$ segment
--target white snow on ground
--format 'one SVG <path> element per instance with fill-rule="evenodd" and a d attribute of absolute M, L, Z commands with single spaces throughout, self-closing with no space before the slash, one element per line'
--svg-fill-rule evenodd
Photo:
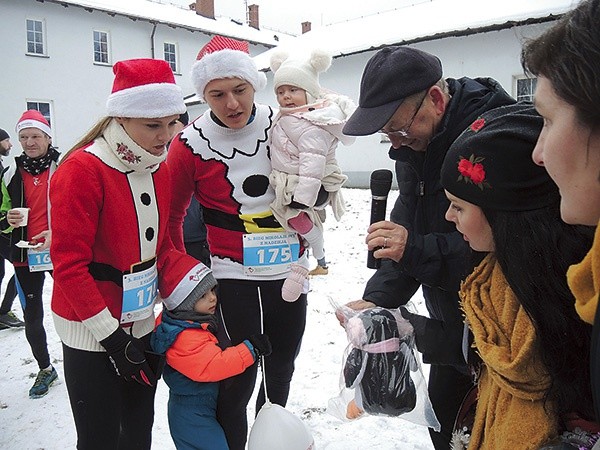
<path fill-rule="evenodd" d="M 367 250 L 364 240 L 370 217 L 370 191 L 361 189 L 343 189 L 348 210 L 339 223 L 334 220 L 331 214 L 325 224 L 326 253 L 330 263 L 329 275 L 311 279 L 307 327 L 293 380 L 287 409 L 305 420 L 315 439 L 316 448 L 320 450 L 421 450 L 432 449 L 427 429 L 400 418 L 378 417 L 364 417 L 352 422 L 343 422 L 326 412 L 329 399 L 337 396 L 340 390 L 340 375 L 347 338 L 335 317 L 329 299 L 342 303 L 361 298 L 365 283 L 374 271 L 366 267 Z M 49 307 L 53 281 L 48 275 L 44 290 L 45 322 L 51 359 L 59 374 L 59 379 L 44 398 L 32 400 L 28 398 L 28 391 L 38 370 L 22 329 L 0 330 L 0 348 L 3 355 L 0 370 L 0 448 L 5 450 L 52 449 L 73 449 L 76 444 L 76 435 L 63 376 L 61 343 L 54 330 Z M 169 433 L 166 412 L 168 389 L 161 379 L 157 392 L 153 444 L 153 449 L 166 450 L 175 449 Z M 414 300 L 420 312 L 425 310 L 420 292 Z M 13 268 L 7 263 L 7 274 L 2 283 L 2 294 Z M 392 190 L 388 204 L 388 209 L 396 198 L 397 192 Z M 22 318 L 21 309 L 16 300 L 13 309 Z M 252 401 L 249 410 L 250 424 L 254 415 Z"/>

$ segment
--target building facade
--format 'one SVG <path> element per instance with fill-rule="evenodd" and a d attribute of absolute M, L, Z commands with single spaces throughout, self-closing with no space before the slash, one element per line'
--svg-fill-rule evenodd
<path fill-rule="evenodd" d="M 546 0 L 556 5 L 551 12 L 532 10 L 512 14 L 509 21 L 494 11 L 483 26 L 480 21 L 452 23 L 452 18 L 440 23 L 424 22 L 418 9 L 436 7 L 433 2 L 398 11 L 412 27 L 379 25 L 366 19 L 349 24 L 334 25 L 313 30 L 298 37 L 282 36 L 252 26 L 205 17 L 191 10 L 153 1 L 137 0 L 0 0 L 0 11 L 4 26 L 0 30 L 0 52 L 3 56 L 0 96 L 0 127 L 10 132 L 23 111 L 30 108 L 38 109 L 50 120 L 54 135 L 52 143 L 65 152 L 99 119 L 105 115 L 105 102 L 113 80 L 112 66 L 116 61 L 132 58 L 158 58 L 167 60 L 174 70 L 177 82 L 188 99 L 190 117 L 195 118 L 207 108 L 195 101 L 189 74 L 199 50 L 215 33 L 249 41 L 251 52 L 260 68 L 268 70 L 269 49 L 279 45 L 318 46 L 331 49 L 334 54 L 333 66 L 320 77 L 322 86 L 358 100 L 361 75 L 367 62 L 380 47 L 390 44 L 410 45 L 437 55 L 442 60 L 445 77 L 493 77 L 514 97 L 531 98 L 535 81 L 526 78 L 520 64 L 520 50 L 524 40 L 539 35 L 571 7 L 567 0 Z M 389 143 L 378 135 L 358 137 L 351 147 L 338 146 L 337 156 L 342 169 L 349 177 L 347 187 L 367 187 L 372 170 L 394 167 L 388 156 Z M 257 93 L 256 101 L 276 106 L 271 73 L 267 72 L 269 83 L 264 91 Z M 214 0 L 198 0 L 190 6 L 209 10 L 214 12 Z"/>

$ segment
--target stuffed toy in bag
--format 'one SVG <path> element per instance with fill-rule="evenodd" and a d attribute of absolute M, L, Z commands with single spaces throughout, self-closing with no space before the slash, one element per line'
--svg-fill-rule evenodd
<path fill-rule="evenodd" d="M 347 336 L 353 348 L 348 354 L 343 371 L 346 387 L 355 389 L 355 400 L 348 405 L 347 418 L 356 418 L 364 411 L 373 415 L 397 416 L 413 410 L 417 400 L 417 393 L 410 374 L 412 369 L 416 369 L 416 362 L 413 352 L 413 329 L 409 322 L 402 318 L 399 312 L 381 308 L 373 308 L 362 311 L 348 320 L 345 325 Z"/>

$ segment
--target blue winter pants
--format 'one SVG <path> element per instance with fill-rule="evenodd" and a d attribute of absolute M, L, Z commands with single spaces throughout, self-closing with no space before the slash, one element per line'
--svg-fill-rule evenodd
<path fill-rule="evenodd" d="M 216 418 L 216 411 L 218 384 L 214 383 L 215 388 L 213 392 L 200 395 L 181 395 L 170 393 L 168 405 L 168 416 L 170 432 L 177 450 L 229 450 L 224 432 Z"/>

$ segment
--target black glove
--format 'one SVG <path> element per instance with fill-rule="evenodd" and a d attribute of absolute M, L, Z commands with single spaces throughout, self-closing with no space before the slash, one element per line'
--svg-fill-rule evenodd
<path fill-rule="evenodd" d="M 272 347 L 269 339 L 266 334 L 257 334 L 249 337 L 248 339 L 253 346 L 255 352 L 257 356 L 269 356 L 272 351 Z"/>
<path fill-rule="evenodd" d="M 144 346 L 140 340 L 127 334 L 123 329 L 119 328 L 106 338 L 99 342 L 105 348 L 112 363 L 118 375 L 125 379 L 126 381 L 133 380 L 140 384 L 147 386 L 154 386 L 156 382 L 156 377 L 150 368 L 146 360 L 144 353 Z"/>

